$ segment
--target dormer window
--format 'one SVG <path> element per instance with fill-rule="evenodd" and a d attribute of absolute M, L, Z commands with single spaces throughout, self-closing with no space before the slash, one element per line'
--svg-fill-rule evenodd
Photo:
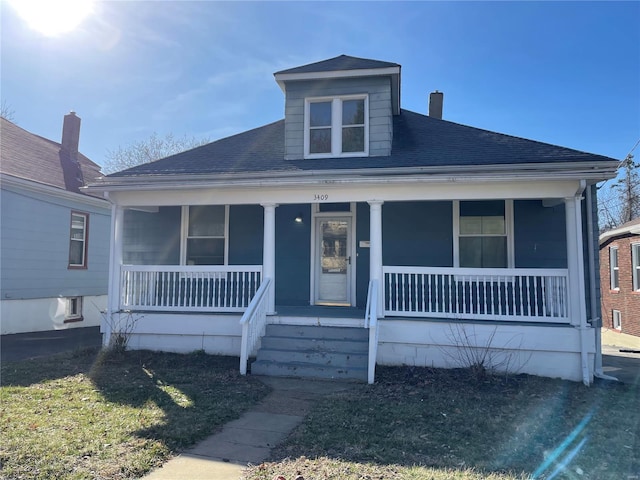
<path fill-rule="evenodd" d="M 305 158 L 316 158 L 350 156 L 368 156 L 368 95 L 358 95 L 356 96 L 327 97 L 306 99 L 305 106 Z"/>

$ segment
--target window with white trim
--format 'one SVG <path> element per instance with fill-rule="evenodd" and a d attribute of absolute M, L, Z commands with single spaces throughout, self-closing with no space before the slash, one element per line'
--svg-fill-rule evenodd
<path fill-rule="evenodd" d="M 81 269 L 87 267 L 87 248 L 88 226 L 89 215 L 85 213 L 71 212 L 70 238 L 69 257 L 68 266 L 71 268 Z"/>
<path fill-rule="evenodd" d="M 619 275 L 618 252 L 618 247 L 610 247 L 609 250 L 610 272 L 610 286 L 611 290 L 620 290 L 619 281 Z"/>
<path fill-rule="evenodd" d="M 612 320 L 613 328 L 619 330 L 621 330 L 621 312 L 617 310 L 613 310 L 612 313 Z"/>
<path fill-rule="evenodd" d="M 640 244 L 631 244 L 632 254 L 632 275 L 633 287 L 634 291 L 640 291 Z"/>
<path fill-rule="evenodd" d="M 305 158 L 314 158 L 368 155 L 369 142 L 368 137 L 368 95 L 356 95 L 355 96 L 327 97 L 320 98 L 306 99 L 305 103 L 304 130 L 304 138 Z"/>
<path fill-rule="evenodd" d="M 82 297 L 78 296 L 79 297 L 70 297 L 66 298 L 65 317 L 65 321 L 79 321 L 83 319 L 82 310 Z"/>
<path fill-rule="evenodd" d="M 228 206 L 220 205 L 198 205 L 184 207 L 183 212 L 184 227 L 185 231 L 182 256 L 185 265 L 225 265 L 227 261 L 226 253 L 227 249 L 226 243 L 228 227 Z"/>
<path fill-rule="evenodd" d="M 473 268 L 508 268 L 513 266 L 513 249 L 511 245 L 513 235 L 511 231 L 512 219 L 512 200 L 507 200 L 489 201 L 454 201 L 454 222 L 456 250 L 455 254 L 455 266 Z"/>

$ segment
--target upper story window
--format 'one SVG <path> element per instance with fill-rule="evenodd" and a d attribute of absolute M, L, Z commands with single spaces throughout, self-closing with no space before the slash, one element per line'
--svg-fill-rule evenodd
<path fill-rule="evenodd" d="M 305 103 L 305 130 L 304 134 L 305 158 L 313 158 L 368 155 L 368 98 L 365 94 L 356 96 L 345 96 L 333 98 L 325 98 L 307 99 Z"/>
<path fill-rule="evenodd" d="M 501 201 L 464 201 L 454 202 L 454 227 L 457 231 L 455 238 L 456 245 L 455 258 L 455 266 L 473 268 L 510 268 L 513 264 L 513 257 L 511 244 L 513 237 L 512 228 L 512 200 Z"/>
<path fill-rule="evenodd" d="M 184 226 L 186 230 L 183 259 L 185 265 L 226 265 L 226 249 L 228 207 L 221 205 L 199 205 L 184 207 L 186 213 L 182 216 L 186 221 Z"/>
<path fill-rule="evenodd" d="M 618 251 L 618 247 L 609 247 L 610 272 L 610 286 L 611 290 L 619 290 L 620 287 L 619 282 L 619 274 Z"/>
<path fill-rule="evenodd" d="M 87 251 L 88 227 L 89 215 L 85 213 L 71 212 L 70 241 L 68 267 L 74 269 L 83 269 L 87 268 Z"/>

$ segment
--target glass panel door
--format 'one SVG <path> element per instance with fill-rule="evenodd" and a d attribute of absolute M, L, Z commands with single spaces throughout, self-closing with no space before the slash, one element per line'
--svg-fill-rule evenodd
<path fill-rule="evenodd" d="M 347 218 L 339 219 L 329 219 L 323 218 L 317 220 L 316 289 L 316 303 L 332 305 L 350 305 L 350 267 L 351 259 L 350 246 L 351 220 Z"/>

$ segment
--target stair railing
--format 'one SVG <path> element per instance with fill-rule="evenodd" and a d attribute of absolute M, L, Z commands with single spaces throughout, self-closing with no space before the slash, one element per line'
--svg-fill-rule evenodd
<path fill-rule="evenodd" d="M 378 303 L 378 281 L 375 279 L 371 279 L 369 283 L 366 308 L 365 313 L 365 328 L 369 328 L 369 342 L 368 365 L 368 383 L 373 385 L 375 378 L 375 371 L 378 342 L 378 315 L 377 311 Z"/>
<path fill-rule="evenodd" d="M 268 293 L 271 282 L 271 278 L 264 278 L 258 290 L 243 315 L 240 321 L 242 328 L 241 353 L 240 356 L 240 375 L 246 375 L 249 358 L 256 348 L 259 341 L 264 335 L 267 322 L 268 298 Z"/>

